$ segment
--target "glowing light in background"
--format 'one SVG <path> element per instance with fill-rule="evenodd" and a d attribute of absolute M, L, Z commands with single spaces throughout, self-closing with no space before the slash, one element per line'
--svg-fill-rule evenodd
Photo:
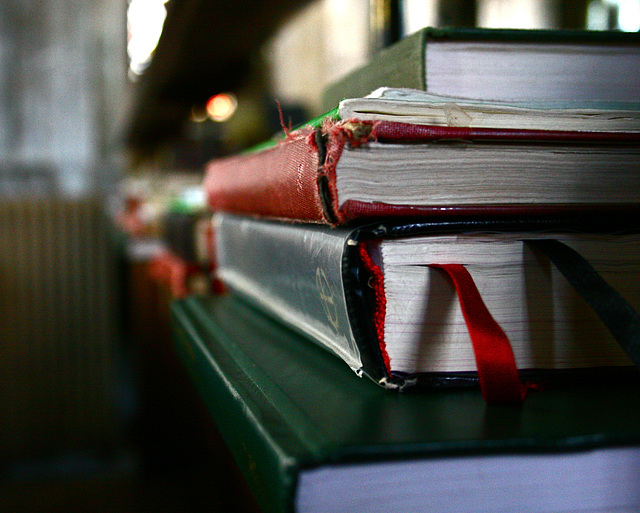
<path fill-rule="evenodd" d="M 130 61 L 130 71 L 135 75 L 140 75 L 148 66 L 161 34 L 167 12 L 165 5 L 168 0 L 130 0 L 127 12 L 128 38 L 127 50 Z"/>
<path fill-rule="evenodd" d="M 620 29 L 624 31 L 633 32 L 640 30 L 640 0 L 615 0 L 608 3 L 616 4 L 619 10 L 618 23 Z"/>
<path fill-rule="evenodd" d="M 210 119 L 217 122 L 223 122 L 229 119 L 235 112 L 237 108 L 237 99 L 232 93 L 221 93 L 210 97 L 206 104 L 206 111 Z"/>
<path fill-rule="evenodd" d="M 640 0 L 592 0 L 588 6 L 588 13 L 587 28 L 594 30 L 605 30 L 613 28 L 628 32 L 636 32 L 640 30 Z"/>
<path fill-rule="evenodd" d="M 405 0 L 402 4 L 401 14 L 405 35 L 411 34 L 424 27 L 431 26 L 436 26 L 438 14 L 438 0 Z"/>

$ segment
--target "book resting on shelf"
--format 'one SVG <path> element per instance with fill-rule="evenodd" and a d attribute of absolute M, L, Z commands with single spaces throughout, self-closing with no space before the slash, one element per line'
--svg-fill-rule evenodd
<path fill-rule="evenodd" d="M 537 102 L 519 101 L 481 101 L 451 96 L 437 95 L 414 89 L 381 87 L 364 97 L 344 99 L 339 103 L 336 114 L 341 119 L 391 121 L 422 125 L 507 129 L 568 131 L 583 132 L 640 132 L 640 102 L 599 102 L 556 100 L 546 100 Z"/>
<path fill-rule="evenodd" d="M 277 142 L 207 164 L 204 186 L 214 217 L 216 275 L 228 291 L 217 298 L 188 298 L 173 304 L 176 345 L 261 506 L 267 511 L 429 511 L 630 512 L 640 508 L 637 413 L 640 397 L 640 318 L 635 311 L 640 305 L 639 156 L 640 40 L 637 35 L 552 31 L 425 29 L 387 50 L 325 92 L 326 109 L 340 107 Z M 389 394 L 384 389 L 420 389 L 421 393 Z"/>
<path fill-rule="evenodd" d="M 216 212 L 216 260 L 220 279 L 343 358 L 356 372 L 366 374 L 384 386 L 402 388 L 415 381 L 464 382 L 473 373 L 488 400 L 498 398 L 491 390 L 512 389 L 521 400 L 528 388 L 517 371 L 626 366 L 639 362 L 637 305 L 637 236 L 634 232 L 640 210 L 640 108 L 637 72 L 618 73 L 640 59 L 640 37 L 629 35 L 578 32 L 427 28 L 375 56 L 370 64 L 352 74 L 327 93 L 339 107 L 276 142 L 208 163 L 203 184 L 210 208 Z M 619 329 L 620 322 L 592 296 L 590 287 L 605 293 L 626 311 L 633 337 Z M 572 263 L 589 272 L 588 288 L 571 271 Z"/>
<path fill-rule="evenodd" d="M 536 209 L 542 216 L 558 209 L 606 206 L 637 206 L 640 129 L 640 38 L 638 34 L 589 31 L 425 28 L 375 55 L 369 63 L 326 89 L 326 113 L 278 142 L 260 146 L 241 155 L 211 161 L 206 168 L 204 187 L 212 209 L 296 221 L 341 225 L 366 218 L 420 216 L 459 211 L 463 216 L 483 211 L 519 214 Z"/>
<path fill-rule="evenodd" d="M 362 97 L 381 87 L 407 88 L 423 90 L 438 95 L 490 101 L 540 101 L 637 102 L 640 97 L 640 36 L 636 33 L 609 31 L 499 29 L 474 28 L 433 28 L 427 27 L 407 37 L 374 55 L 370 62 L 350 72 L 325 88 L 323 95 L 323 109 L 328 110 L 335 107 L 341 99 Z"/>
<path fill-rule="evenodd" d="M 384 121 L 337 121 L 328 119 L 322 128 L 303 127 L 272 147 L 209 162 L 203 184 L 210 207 L 215 210 L 298 221 L 338 225 L 369 218 L 447 214 L 510 213 L 516 216 L 535 212 L 544 215 L 566 209 L 609 207 L 629 207 L 635 209 L 640 205 L 640 190 L 637 185 L 640 174 L 640 132 L 589 132 L 434 126 Z"/>
<path fill-rule="evenodd" d="M 367 380 L 360 380 L 327 352 L 302 340 L 300 335 L 256 310 L 232 293 L 216 298 L 187 298 L 172 304 L 176 347 L 263 511 L 277 513 L 358 511 L 381 513 L 391 509 L 439 513 L 447 509 L 461 513 L 519 511 L 533 513 L 603 511 L 632 513 L 640 508 L 640 495 L 638 466 L 640 434 L 637 413 L 640 403 L 640 384 L 636 378 L 582 381 L 578 386 L 561 386 L 532 396 L 519 408 L 487 406 L 474 388 L 434 390 L 418 394 L 389 394 Z"/>
<path fill-rule="evenodd" d="M 409 385 L 478 382 L 490 401 L 503 402 L 487 388 L 494 387 L 520 400 L 527 391 L 519 387 L 523 382 L 514 377 L 517 371 L 549 371 L 564 369 L 632 366 L 640 361 L 638 342 L 620 342 L 598 311 L 592 311 L 587 295 L 574 291 L 575 283 L 544 245 L 550 238 L 573 248 L 633 308 L 640 306 L 640 292 L 637 286 L 640 275 L 640 235 L 611 235 L 570 231 L 560 221 L 542 220 L 527 222 L 471 219 L 467 221 L 395 224 L 336 229 L 318 225 L 303 225 L 216 213 L 215 218 L 217 276 L 229 288 L 245 296 L 267 312 L 291 325 L 344 360 L 354 370 L 389 388 L 403 388 Z M 487 350 L 475 337 L 500 328 L 504 331 L 491 339 Z M 637 339 L 639 324 L 635 313 L 619 322 L 635 326 Z M 459 286 L 460 275 L 454 266 L 463 267 L 469 285 Z M 568 266 L 580 266 L 580 259 L 574 259 Z M 590 226 L 589 218 L 582 217 L 583 226 Z M 485 304 L 489 313 L 478 313 Z M 496 344 L 507 345 L 504 353 Z"/>

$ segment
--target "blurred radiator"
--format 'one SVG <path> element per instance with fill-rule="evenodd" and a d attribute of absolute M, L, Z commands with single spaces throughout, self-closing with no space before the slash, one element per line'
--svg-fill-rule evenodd
<path fill-rule="evenodd" d="M 115 393 L 114 358 L 117 345 L 117 283 L 114 251 L 99 201 L 35 201 L 0 204 L 0 457 L 5 461 L 21 458 L 39 458 L 66 451 L 82 450 L 110 444 L 116 435 L 117 424 L 113 398 Z"/>

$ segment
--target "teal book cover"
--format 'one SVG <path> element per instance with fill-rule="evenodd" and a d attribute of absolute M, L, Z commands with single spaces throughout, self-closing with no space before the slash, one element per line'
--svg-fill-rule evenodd
<path fill-rule="evenodd" d="M 600 377 L 592 374 L 534 393 L 519 407 L 487 405 L 476 387 L 428 390 L 401 394 L 385 390 L 355 375 L 342 361 L 254 309 L 233 294 L 212 298 L 191 297 L 175 302 L 172 309 L 176 347 L 263 511 L 417 511 L 496 512 L 519 511 L 536 512 L 637 511 L 640 507 L 640 424 L 637 420 L 640 407 L 640 385 L 636 376 Z"/>
<path fill-rule="evenodd" d="M 347 73 L 323 89 L 322 109 L 328 110 L 336 106 L 342 99 L 362 97 L 381 87 L 408 88 L 481 100 L 526 100 L 537 101 L 544 99 L 620 101 L 637 101 L 639 84 L 637 68 L 640 57 L 640 36 L 636 33 L 613 31 L 470 28 L 438 28 L 426 27 L 375 54 L 369 62 Z"/>

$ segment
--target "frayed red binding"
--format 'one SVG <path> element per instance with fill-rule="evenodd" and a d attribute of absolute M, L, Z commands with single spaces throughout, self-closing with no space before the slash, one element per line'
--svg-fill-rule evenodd
<path fill-rule="evenodd" d="M 375 263 L 368 252 L 365 241 L 358 244 L 359 253 L 365 268 L 371 273 L 370 285 L 374 291 L 376 301 L 376 305 L 373 317 L 373 321 L 383 362 L 388 375 L 391 376 L 391 368 L 390 359 L 386 349 L 384 333 L 386 312 L 386 298 L 384 286 L 384 278 L 382 270 Z"/>
<path fill-rule="evenodd" d="M 285 139 L 288 140 L 292 138 L 292 125 L 290 120 L 288 125 L 289 126 L 285 125 L 283 111 L 280 102 L 277 100 L 275 100 L 277 107 L 281 127 L 285 135 Z"/>
<path fill-rule="evenodd" d="M 357 147 L 372 141 L 377 141 L 376 128 L 380 121 L 350 119 L 337 122 L 331 118 L 325 120 L 322 127 L 322 132 L 330 137 L 348 144 L 352 147 Z"/>

